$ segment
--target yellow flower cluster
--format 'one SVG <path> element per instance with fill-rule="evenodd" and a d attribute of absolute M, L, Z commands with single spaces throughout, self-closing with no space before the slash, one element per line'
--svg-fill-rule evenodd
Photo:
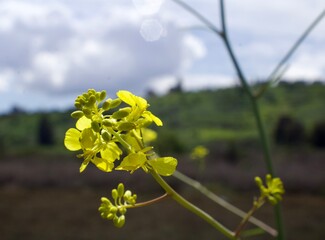
<path fill-rule="evenodd" d="M 148 155 L 153 156 L 152 151 L 153 147 L 146 147 L 143 136 L 147 134 L 151 139 L 155 138 L 155 133 L 147 128 L 152 122 L 159 126 L 163 126 L 162 121 L 148 110 L 149 105 L 146 100 L 125 90 L 117 92 L 117 98 L 113 99 L 109 98 L 105 101 L 106 95 L 106 91 L 97 92 L 93 89 L 91 89 L 76 98 L 75 102 L 75 106 L 78 110 L 74 111 L 71 116 L 77 119 L 76 128 L 70 128 L 66 133 L 64 143 L 67 149 L 71 151 L 77 151 L 82 150 L 82 153 L 76 156 L 84 159 L 80 168 L 80 172 L 84 171 L 88 164 L 91 162 L 97 166 L 101 171 L 109 172 L 114 169 L 119 170 L 124 170 L 132 172 L 141 167 L 146 171 L 153 169 L 161 175 L 169 176 L 175 171 L 177 164 L 177 160 L 171 157 L 155 158 L 149 158 Z M 127 154 L 119 164 L 115 162 L 121 158 L 123 151 Z"/>
<path fill-rule="evenodd" d="M 261 196 L 261 197 L 265 198 L 273 205 L 277 204 L 278 202 L 282 200 L 282 196 L 285 192 L 283 184 L 280 178 L 271 178 L 273 177 L 269 174 L 267 174 L 266 177 L 266 185 L 263 185 L 263 182 L 261 178 L 259 177 L 255 177 L 255 181 L 260 190 Z"/>

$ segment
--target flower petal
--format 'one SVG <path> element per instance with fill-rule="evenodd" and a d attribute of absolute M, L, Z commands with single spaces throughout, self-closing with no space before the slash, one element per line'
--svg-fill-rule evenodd
<path fill-rule="evenodd" d="M 91 160 L 96 166 L 96 167 L 105 172 L 111 172 L 114 167 L 114 163 L 106 160 L 106 159 L 95 157 Z"/>
<path fill-rule="evenodd" d="M 169 176 L 173 174 L 176 169 L 177 164 L 177 160 L 175 158 L 171 157 L 161 157 L 163 158 L 158 158 L 148 161 L 148 162 L 157 172 L 159 174 L 163 176 Z"/>
<path fill-rule="evenodd" d="M 78 120 L 76 123 L 76 128 L 80 130 L 81 131 L 87 128 L 90 128 L 91 126 L 91 120 L 84 116 L 79 119 Z"/>
<path fill-rule="evenodd" d="M 81 146 L 79 141 L 81 134 L 82 133 L 78 130 L 74 128 L 69 128 L 65 135 L 64 144 L 67 149 L 71 151 L 76 151 L 81 149 Z"/>
<path fill-rule="evenodd" d="M 125 157 L 121 163 L 116 169 L 117 170 L 124 170 L 133 172 L 134 171 L 140 167 L 143 166 L 147 159 L 145 154 L 141 152 L 137 152 L 139 153 L 132 153 Z"/>

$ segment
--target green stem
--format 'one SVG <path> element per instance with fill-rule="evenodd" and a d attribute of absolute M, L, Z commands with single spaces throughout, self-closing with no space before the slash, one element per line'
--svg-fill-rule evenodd
<path fill-rule="evenodd" d="M 267 79 L 267 82 L 270 82 L 282 67 L 288 60 L 293 54 L 299 46 L 305 39 L 314 28 L 321 20 L 325 15 L 325 10 L 323 10 L 309 26 L 297 40 L 292 46 L 286 54 L 277 65 Z"/>
<path fill-rule="evenodd" d="M 127 149 L 128 152 L 131 153 L 133 152 L 132 146 L 125 141 L 120 135 L 111 128 L 107 128 L 108 132 L 114 136 L 118 141 L 119 142 L 120 142 L 125 149 Z"/>
<path fill-rule="evenodd" d="M 154 178 L 161 186 L 166 192 L 169 195 L 176 201 L 185 208 L 187 209 L 201 218 L 211 225 L 219 231 L 224 235 L 230 239 L 236 239 L 233 232 L 228 229 L 217 221 L 211 216 L 199 208 L 188 201 L 180 195 L 158 174 L 153 170 L 150 170 L 150 172 Z"/>
<path fill-rule="evenodd" d="M 216 203 L 225 208 L 229 211 L 242 218 L 243 218 L 248 214 L 235 206 L 226 201 L 208 189 L 199 182 L 190 178 L 182 173 L 176 170 L 173 175 L 175 177 L 185 183 L 191 186 Z M 264 231 L 270 234 L 271 236 L 276 237 L 278 233 L 277 232 L 277 231 L 269 226 L 258 219 L 254 217 L 252 217 L 248 219 L 248 221 L 257 226 Z"/>
<path fill-rule="evenodd" d="M 264 197 L 260 197 L 257 201 L 258 202 L 254 202 L 253 206 L 247 214 L 242 220 L 235 231 L 235 236 L 238 237 L 243 229 L 245 227 L 249 220 L 256 211 L 257 210 L 264 204 Z"/>
<path fill-rule="evenodd" d="M 148 206 L 158 202 L 164 199 L 169 196 L 168 193 L 165 193 L 165 194 L 161 196 L 151 200 L 145 202 L 137 203 L 134 205 L 128 205 L 124 207 L 128 208 L 135 208 Z"/>

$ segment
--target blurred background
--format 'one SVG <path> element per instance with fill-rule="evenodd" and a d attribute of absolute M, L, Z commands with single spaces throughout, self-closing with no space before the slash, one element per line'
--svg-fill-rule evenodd
<path fill-rule="evenodd" d="M 224 239 L 217 231 L 170 200 L 149 207 L 128 211 L 126 226 L 122 229 L 115 229 L 111 222 L 101 219 L 97 210 L 102 196 L 109 196 L 112 188 L 123 180 L 126 187 L 137 193 L 140 201 L 145 201 L 164 193 L 154 180 L 142 172 L 105 174 L 90 165 L 84 173 L 79 173 L 80 159 L 63 147 L 64 132 L 75 124 L 70 116 L 76 96 L 92 87 L 99 91 L 105 89 L 113 99 L 117 90 L 126 89 L 147 98 L 152 112 L 163 120 L 165 127 L 155 129 L 159 135 L 154 147 L 160 154 L 177 156 L 179 163 L 179 170 L 200 181 L 224 199 L 246 211 L 250 208 L 253 199 L 258 193 L 253 181 L 256 175 L 265 176 L 266 168 L 249 100 L 242 89 L 221 39 L 209 31 L 194 17 L 171 0 L 113 0 L 77 1 L 1 0 L 0 6 L 0 239 L 123 239 L 131 237 L 135 239 Z M 287 191 L 282 205 L 287 239 L 325 239 L 324 223 L 325 191 L 324 163 L 325 159 L 325 21 L 321 21 L 303 43 L 288 63 L 288 68 L 278 83 L 266 91 L 260 101 L 263 119 L 267 129 L 276 171 L 284 182 Z M 225 1 L 229 33 L 234 50 L 253 89 L 258 89 L 287 51 L 325 6 L 322 0 L 298 0 L 263 2 L 254 0 L 236 1 Z M 184 196 L 210 213 L 233 230 L 241 220 L 174 178 L 167 179 Z M 210 0 L 195 1 L 186 1 L 220 29 L 219 2 Z M 209 149 L 209 154 L 204 161 L 190 160 L 190 153 L 196 145 L 202 145 Z M 274 227 L 273 207 L 264 207 L 255 215 Z M 268 234 L 254 239 L 272 239 Z"/>

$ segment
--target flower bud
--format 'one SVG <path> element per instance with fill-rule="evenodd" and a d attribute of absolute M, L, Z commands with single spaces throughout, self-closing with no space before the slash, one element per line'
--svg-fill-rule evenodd
<path fill-rule="evenodd" d="M 127 212 L 127 209 L 124 207 L 122 206 L 118 209 L 120 214 L 123 215 Z"/>
<path fill-rule="evenodd" d="M 118 191 L 115 189 L 113 189 L 112 192 L 112 197 L 115 201 L 118 197 Z"/>
<path fill-rule="evenodd" d="M 86 105 L 86 106 L 91 107 L 96 103 L 96 97 L 92 95 L 93 96 L 90 96 Z"/>
<path fill-rule="evenodd" d="M 117 190 L 118 192 L 118 196 L 121 198 L 123 196 L 124 192 L 124 186 L 121 182 L 118 186 Z"/>
<path fill-rule="evenodd" d="M 88 108 L 84 107 L 82 110 L 82 111 L 86 117 L 92 116 L 91 115 L 92 111 Z"/>
<path fill-rule="evenodd" d="M 125 216 L 123 215 L 119 216 L 121 217 L 115 218 L 114 217 L 113 222 L 116 227 L 120 228 L 124 226 L 125 222 Z"/>
<path fill-rule="evenodd" d="M 133 123 L 129 122 L 123 122 L 118 125 L 118 130 L 123 131 L 129 131 L 135 128 L 137 126 Z"/>
<path fill-rule="evenodd" d="M 118 209 L 117 207 L 113 206 L 111 206 L 109 210 L 110 213 L 115 214 L 117 213 Z"/>
<path fill-rule="evenodd" d="M 92 121 L 91 124 L 92 129 L 96 132 L 100 132 L 100 127 L 98 122 L 94 121 Z"/>
<path fill-rule="evenodd" d="M 103 101 L 105 99 L 106 95 L 106 91 L 104 89 L 102 92 L 101 90 L 99 97 L 99 101 Z"/>
<path fill-rule="evenodd" d="M 117 111 L 112 114 L 112 118 L 117 119 L 121 119 L 129 115 L 130 111 L 127 109 L 121 109 Z"/>
<path fill-rule="evenodd" d="M 71 115 L 72 118 L 77 118 L 78 119 L 82 117 L 83 115 L 84 117 L 84 113 L 82 111 L 78 110 L 71 113 Z"/>
<path fill-rule="evenodd" d="M 106 110 L 110 109 L 110 103 L 111 99 L 109 99 L 105 101 L 102 106 L 103 110 L 108 111 Z"/>
<path fill-rule="evenodd" d="M 118 107 L 121 103 L 121 100 L 118 98 L 113 100 L 110 102 L 110 108 L 114 108 Z"/>
<path fill-rule="evenodd" d="M 114 124 L 116 122 L 111 119 L 104 119 L 102 122 L 103 125 L 107 127 L 112 127 Z"/>
<path fill-rule="evenodd" d="M 109 142 L 111 139 L 111 134 L 109 133 L 105 130 L 103 131 L 102 131 L 101 135 L 104 141 Z"/>

